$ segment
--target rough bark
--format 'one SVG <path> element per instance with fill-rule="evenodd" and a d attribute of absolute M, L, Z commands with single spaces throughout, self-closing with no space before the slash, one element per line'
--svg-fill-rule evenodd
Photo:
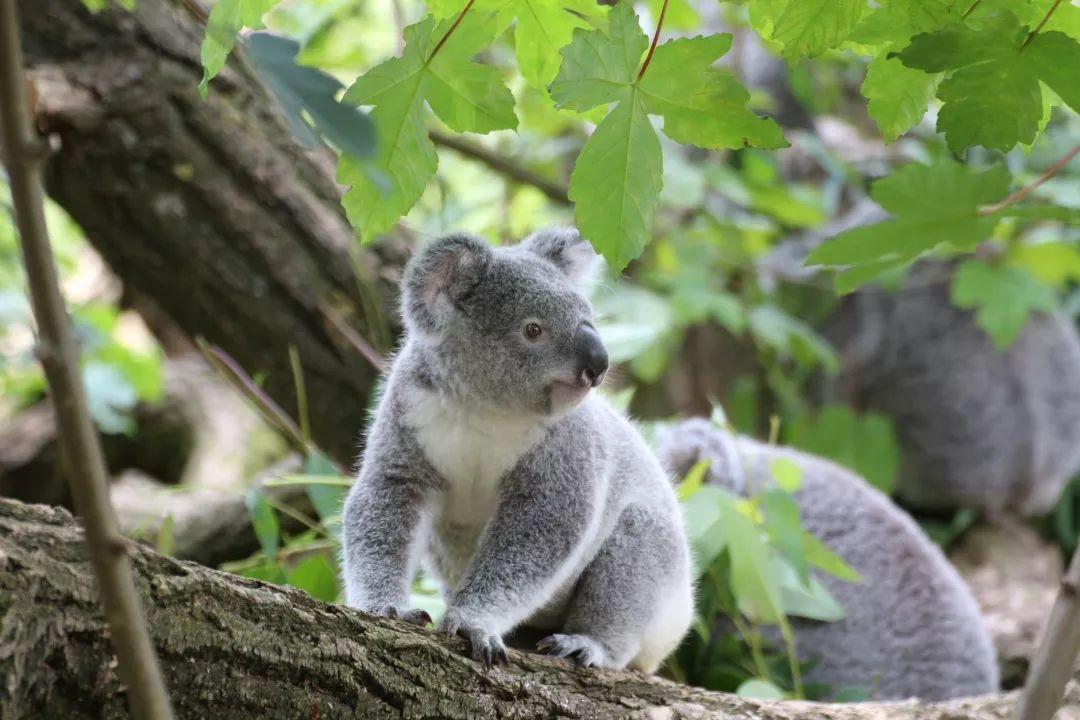
<path fill-rule="evenodd" d="M 463 654 L 463 642 L 312 599 L 298 590 L 273 586 L 164 557 L 140 545 L 130 548 L 155 642 L 180 718 L 295 720 L 299 718 L 630 718 L 676 720 L 729 717 L 782 720 L 805 716 L 823 720 L 949 720 L 957 718 L 1008 718 L 1015 708 L 1015 694 L 928 705 L 913 703 L 848 705 L 756 701 L 695 689 L 635 673 L 581 670 L 563 661 L 512 652 L 510 666 L 486 671 Z M 80 530 L 64 510 L 0 500 L 0 707 L 4 720 L 31 718 L 75 720 L 127 718 L 122 688 L 116 676 Z M 1080 712 L 1080 687 L 1071 682 L 1067 693 L 1068 713 Z"/>
<path fill-rule="evenodd" d="M 132 14 L 115 8 L 92 15 L 79 0 L 42 0 L 23 4 L 22 34 L 36 94 L 36 123 L 58 146 L 46 167 L 47 190 L 85 230 L 88 238 L 126 285 L 156 302 L 185 331 L 222 347 L 253 376 L 264 376 L 264 388 L 283 408 L 295 413 L 296 404 L 287 350 L 290 343 L 298 348 L 304 366 L 314 440 L 342 463 L 352 462 L 366 402 L 378 373 L 329 318 L 343 318 L 364 337 L 386 337 L 381 308 L 391 308 L 404 251 L 399 238 L 360 252 L 341 210 L 330 157 L 298 146 L 260 85 L 241 62 L 232 61 L 204 101 L 198 96 L 200 25 L 182 9 L 180 0 L 140 0 Z"/>

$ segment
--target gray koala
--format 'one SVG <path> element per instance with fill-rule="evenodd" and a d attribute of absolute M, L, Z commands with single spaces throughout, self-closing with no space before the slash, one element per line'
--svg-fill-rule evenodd
<path fill-rule="evenodd" d="M 660 435 L 658 454 L 666 468 L 683 476 L 699 459 L 710 460 L 707 481 L 742 495 L 750 494 L 771 482 L 770 461 L 786 457 L 802 469 L 803 485 L 795 496 L 804 526 L 862 575 L 861 583 L 849 583 L 821 573 L 815 574 L 847 613 L 845 619 L 828 623 L 794 619 L 792 624 L 799 658 L 817 662 L 806 674 L 806 682 L 827 684 L 834 690 L 847 686 L 870 687 L 876 699 L 888 700 L 912 697 L 935 700 L 997 692 L 999 680 L 994 648 L 972 595 L 952 566 L 909 516 L 858 476 L 824 459 L 786 448 L 770 446 L 745 437 L 737 437 L 700 418 L 684 422 Z"/>
<path fill-rule="evenodd" d="M 1080 339 L 1072 322 L 1061 314 L 1034 314 L 1018 338 L 1005 351 L 996 350 L 985 332 L 977 325 L 972 312 L 956 308 L 950 300 L 951 265 L 938 262 L 922 262 L 913 267 L 901 289 L 895 293 L 876 288 L 863 289 L 846 300 L 825 332 L 844 356 L 844 371 L 832 381 L 835 390 L 852 395 L 857 403 L 892 417 L 904 455 L 897 495 L 910 506 L 927 510 L 973 507 L 996 513 L 1006 509 L 1030 516 L 1052 508 L 1066 483 L 1080 468 Z"/>
<path fill-rule="evenodd" d="M 456 234 L 433 242 L 409 263 L 403 282 L 404 342 L 393 364 L 367 437 L 360 474 L 344 505 L 344 571 L 348 604 L 365 611 L 425 623 L 425 612 L 405 610 L 410 584 L 419 560 L 441 582 L 448 608 L 439 630 L 469 638 L 474 659 L 506 663 L 503 635 L 519 627 L 551 633 L 537 648 L 588 665 L 654 671 L 687 631 L 693 613 L 689 555 L 680 512 L 669 478 L 633 426 L 592 389 L 600 384 L 608 367 L 607 353 L 593 325 L 593 309 L 581 291 L 599 258 L 572 229 L 534 234 L 518 246 L 496 249 L 474 237 Z"/>

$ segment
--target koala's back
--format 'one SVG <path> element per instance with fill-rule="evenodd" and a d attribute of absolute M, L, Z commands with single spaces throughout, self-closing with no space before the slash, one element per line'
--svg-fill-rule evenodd
<path fill-rule="evenodd" d="M 709 472 L 709 482 L 746 494 L 770 482 L 769 461 L 779 457 L 791 458 L 802 470 L 803 486 L 796 495 L 804 526 L 862 575 L 862 583 L 849 583 L 821 573 L 815 574 L 845 610 L 845 619 L 828 623 L 794 619 L 793 626 L 799 659 L 817 662 L 806 674 L 806 682 L 827 684 L 833 691 L 850 686 L 870 688 L 876 699 L 920 698 L 934 700 L 996 692 L 999 683 L 995 652 L 974 599 L 953 567 L 910 517 L 856 475 L 828 461 L 790 449 L 771 447 L 747 438 L 736 439 L 700 419 L 678 425 L 661 444 L 659 455 L 666 466 L 680 473 L 699 458 L 709 458 L 720 472 Z M 740 463 L 745 479 L 733 478 L 729 468 Z M 739 459 L 715 455 L 737 449 Z"/>
<path fill-rule="evenodd" d="M 974 319 L 973 313 L 956 308 L 949 298 L 949 276 L 943 265 L 926 263 L 915 268 L 905 289 L 894 295 L 876 289 L 861 291 L 841 311 L 828 334 L 851 362 L 835 383 L 853 389 L 866 406 L 892 417 L 904 453 L 898 495 L 913 506 L 928 509 L 948 509 L 964 506 L 993 510 L 1014 509 L 1029 515 L 1050 509 L 1070 477 L 1080 468 L 1080 340 L 1073 325 L 1060 314 L 1035 314 L 1013 344 L 999 352 Z"/>
<path fill-rule="evenodd" d="M 834 689 L 852 685 L 872 688 L 877 699 L 898 699 L 912 696 L 932 700 L 996 692 L 999 682 L 994 650 L 975 601 L 954 568 L 909 516 L 860 478 L 830 462 L 792 450 L 772 448 L 744 438 L 738 443 L 747 461 L 749 476 L 756 478 L 768 477 L 768 460 L 781 456 L 793 459 L 803 469 L 804 486 L 796 495 L 805 527 L 847 561 L 864 579 L 856 585 L 819 573 L 819 578 L 845 610 L 846 618 L 834 623 L 795 621 L 796 643 L 802 658 L 820 662 L 807 673 L 807 682 L 826 683 Z"/>

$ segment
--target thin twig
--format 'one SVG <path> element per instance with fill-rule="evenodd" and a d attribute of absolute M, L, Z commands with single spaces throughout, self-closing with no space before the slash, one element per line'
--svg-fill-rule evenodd
<path fill-rule="evenodd" d="M 327 323 L 379 372 L 385 371 L 387 364 L 386 358 L 373 347 L 342 318 L 338 312 L 326 305 L 320 304 L 319 309 Z"/>
<path fill-rule="evenodd" d="M 1080 649 L 1080 548 L 1077 548 L 1064 577 L 1040 645 L 1032 661 L 1023 692 L 1017 707 L 1017 720 L 1050 720 L 1060 706 L 1065 686 L 1072 673 L 1073 664 Z"/>
<path fill-rule="evenodd" d="M 640 81 L 650 64 L 654 53 L 657 46 L 659 37 L 663 26 L 668 6 L 668 0 L 663 0 L 663 2 L 660 13 L 647 55 L 637 75 L 637 80 Z"/>
<path fill-rule="evenodd" d="M 1030 33 L 1020 47 L 1020 51 L 1024 50 L 1034 38 L 1043 28 L 1047 23 L 1058 7 L 1061 4 L 1062 0 L 1055 0 L 1055 1 L 1036 28 Z"/>
<path fill-rule="evenodd" d="M 196 339 L 197 346 L 212 368 L 225 380 L 240 392 L 255 408 L 266 422 L 283 434 L 294 448 L 306 455 L 318 454 L 327 457 L 310 441 L 305 439 L 302 429 L 266 392 L 262 390 L 237 362 L 223 350 L 200 337 Z M 346 474 L 341 466 L 332 462 L 335 471 L 342 475 Z"/>
<path fill-rule="evenodd" d="M 509 160 L 504 156 L 472 142 L 463 137 L 443 133 L 433 129 L 428 135 L 435 144 L 449 148 L 469 158 L 482 163 L 498 173 L 519 183 L 534 187 L 555 203 L 567 206 L 571 205 L 566 186 L 546 178 Z"/>
<path fill-rule="evenodd" d="M 1022 201 L 1036 189 L 1050 179 L 1066 166 L 1070 161 L 1080 153 L 1080 143 L 1071 149 L 1060 159 L 1051 166 L 1033 182 L 1014 192 L 998 203 L 980 208 L 977 215 L 984 216 L 991 215 Z"/>
<path fill-rule="evenodd" d="M 90 557 L 102 599 L 121 678 L 126 685 L 132 714 L 140 720 L 169 720 L 174 716 L 136 588 L 125 537 L 121 533 L 109 498 L 107 475 L 100 443 L 89 412 L 85 390 L 80 379 L 78 350 L 58 281 L 44 215 L 41 174 L 45 146 L 32 129 L 20 45 L 16 0 L 0 0 L 0 119 L 6 163 L 31 302 L 38 331 L 38 355 L 48 381 L 75 505 L 84 527 Z"/>
<path fill-rule="evenodd" d="M 295 392 L 297 400 L 297 411 L 301 433 L 306 443 L 310 444 L 311 440 L 309 408 L 305 382 L 303 374 L 303 370 L 299 353 L 295 345 L 289 344 L 288 351 L 290 363 L 293 376 Z"/>
<path fill-rule="evenodd" d="M 427 64 L 431 62 L 458 27 L 476 0 L 468 0 L 468 1 L 448 30 L 438 42 L 426 60 Z"/>

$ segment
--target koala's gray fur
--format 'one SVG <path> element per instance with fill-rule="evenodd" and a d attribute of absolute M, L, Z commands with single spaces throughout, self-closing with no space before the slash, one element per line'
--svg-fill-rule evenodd
<path fill-rule="evenodd" d="M 410 584 L 419 561 L 442 583 L 448 608 L 439 628 L 469 638 L 476 659 L 506 661 L 502 636 L 519 625 L 551 632 L 538 648 L 589 665 L 655 670 L 680 641 L 692 618 L 692 582 L 681 514 L 668 477 L 632 425 L 588 386 L 598 384 L 607 360 L 593 326 L 593 310 L 579 288 L 598 258 L 574 230 L 542 232 L 513 247 L 496 249 L 471 236 L 455 235 L 433 242 L 410 263 L 403 282 L 405 341 L 394 361 L 367 438 L 360 475 L 344 506 L 344 570 L 348 605 L 368 611 L 422 621 L 424 613 L 405 610 Z M 541 340 L 530 341 L 523 330 L 531 323 L 542 326 Z M 600 364 L 586 383 L 582 363 Z"/>
<path fill-rule="evenodd" d="M 869 288 L 854 294 L 841 307 L 826 333 L 842 353 L 845 368 L 832 384 L 842 392 L 852 392 L 860 404 L 890 416 L 896 427 L 903 457 L 898 496 L 910 506 L 928 510 L 972 507 L 995 512 L 1008 510 L 1031 516 L 1052 508 L 1066 483 L 1080 468 L 1080 341 L 1072 321 L 1060 314 L 1035 314 L 1013 344 L 999 352 L 970 312 L 956 308 L 948 297 L 952 274 L 950 266 L 933 261 L 916 264 L 899 293 Z"/>
<path fill-rule="evenodd" d="M 835 690 L 848 686 L 871 688 L 876 699 L 918 698 L 935 700 L 997 692 L 998 669 L 992 644 L 972 595 L 952 566 L 909 516 L 858 476 L 826 460 L 791 449 L 769 446 L 745 437 L 735 437 L 707 421 L 698 419 L 683 422 L 661 435 L 658 454 L 666 468 L 682 476 L 701 458 L 711 461 L 706 480 L 745 496 L 772 482 L 769 463 L 776 458 L 789 458 L 802 469 L 803 486 L 795 495 L 804 526 L 863 576 L 860 583 L 849 583 L 821 573 L 814 573 L 846 611 L 845 619 L 829 623 L 792 619 L 799 659 L 817 661 L 804 678 L 809 683 L 825 683 Z"/>

